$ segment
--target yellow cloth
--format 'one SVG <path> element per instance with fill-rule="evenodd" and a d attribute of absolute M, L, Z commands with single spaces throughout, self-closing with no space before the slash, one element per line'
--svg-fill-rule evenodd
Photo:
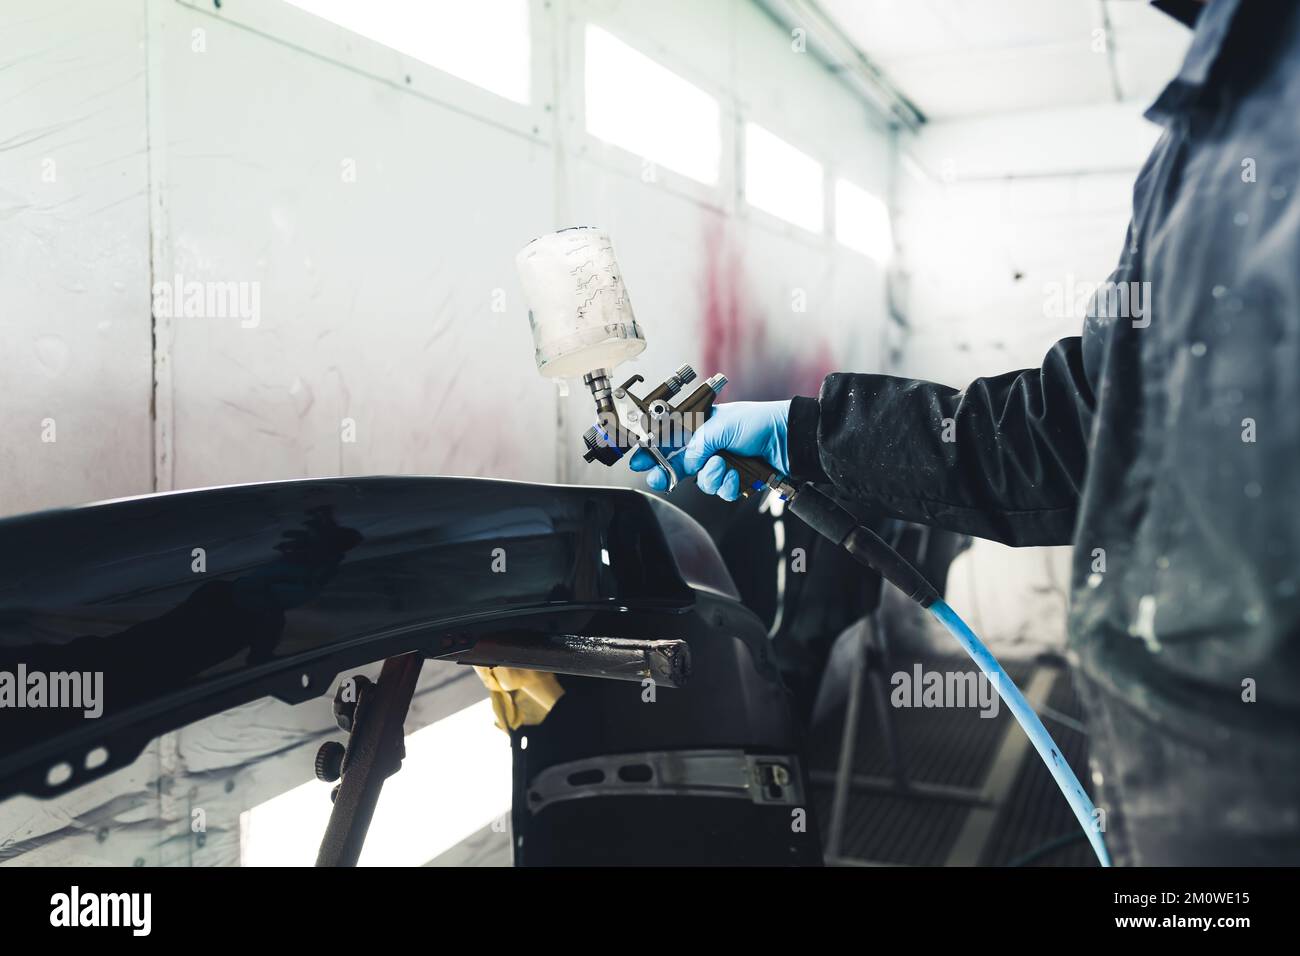
<path fill-rule="evenodd" d="M 517 668 L 475 666 L 475 671 L 489 691 L 493 709 L 497 719 L 496 726 L 506 731 L 517 729 L 521 726 L 540 724 L 565 692 L 554 674 Z"/>

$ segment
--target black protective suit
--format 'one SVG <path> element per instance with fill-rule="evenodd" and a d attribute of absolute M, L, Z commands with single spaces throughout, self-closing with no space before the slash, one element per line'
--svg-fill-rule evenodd
<path fill-rule="evenodd" d="M 961 391 L 926 382 L 873 374 L 832 374 L 816 399 L 794 399 L 788 439 L 794 477 L 823 482 L 890 515 L 1019 546 L 1075 545 L 1069 632 L 1089 711 L 1097 802 L 1107 813 L 1106 839 L 1118 864 L 1300 863 L 1300 492 L 1300 5 L 1259 0 L 1215 0 L 1199 11 L 1192 45 L 1182 69 L 1146 114 L 1166 129 L 1135 182 L 1132 221 L 1118 267 L 1094 300 L 1081 336 L 1058 341 L 1040 367 L 977 380 Z"/>

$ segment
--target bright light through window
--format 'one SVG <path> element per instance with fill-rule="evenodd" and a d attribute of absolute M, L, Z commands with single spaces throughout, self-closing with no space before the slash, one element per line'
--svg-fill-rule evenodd
<path fill-rule="evenodd" d="M 529 0 L 322 0 L 288 0 L 290 3 L 349 30 L 516 102 L 528 104 L 530 96 L 530 67 Z"/>
<path fill-rule="evenodd" d="M 836 181 L 835 204 L 835 226 L 836 238 L 844 245 L 868 256 L 880 263 L 887 261 L 892 253 L 892 232 L 888 209 L 880 199 L 852 183 L 842 179 Z"/>
<path fill-rule="evenodd" d="M 721 151 L 720 108 L 716 99 L 597 26 L 588 25 L 586 32 L 585 90 L 587 130 L 594 136 L 652 162 L 706 184 L 715 184 L 718 178 Z"/>
<path fill-rule="evenodd" d="M 753 206 L 812 232 L 822 232 L 824 219 L 823 168 L 819 162 L 757 124 L 747 122 L 745 144 L 745 198 Z"/>
<path fill-rule="evenodd" d="M 512 793 L 512 756 L 508 737 L 495 727 L 490 701 L 484 700 L 419 730 L 405 739 L 406 757 L 399 772 L 385 781 L 359 862 L 363 865 L 420 867 L 508 812 Z M 313 779 L 241 814 L 241 864 L 245 866 L 313 866 L 330 813 L 329 785 Z"/>

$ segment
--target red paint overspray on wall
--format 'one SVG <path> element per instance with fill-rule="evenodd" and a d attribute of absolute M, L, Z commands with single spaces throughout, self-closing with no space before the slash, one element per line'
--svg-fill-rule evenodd
<path fill-rule="evenodd" d="M 806 313 L 783 317 L 778 310 L 766 308 L 755 301 L 739 247 L 730 234 L 725 221 L 711 215 L 706 219 L 703 234 L 703 272 L 700 282 L 701 305 L 702 375 L 720 371 L 727 375 L 729 383 L 723 395 L 725 400 L 777 400 L 797 395 L 817 396 L 823 377 L 834 369 L 833 356 L 824 336 L 802 340 L 800 354 L 792 354 L 785 345 L 775 343 L 767 331 L 773 322 L 797 320 L 805 328 L 816 325 L 816 316 Z"/>

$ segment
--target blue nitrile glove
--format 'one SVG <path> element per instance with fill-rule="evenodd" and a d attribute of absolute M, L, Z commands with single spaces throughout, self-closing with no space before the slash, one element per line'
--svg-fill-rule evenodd
<path fill-rule="evenodd" d="M 706 493 L 717 495 L 725 500 L 736 501 L 740 493 L 740 475 L 715 452 L 728 451 L 743 457 L 756 457 L 766 461 L 782 474 L 789 473 L 787 435 L 790 400 L 767 402 L 736 402 L 717 405 L 710 419 L 693 434 L 683 450 L 669 459 L 680 480 L 691 475 L 697 475 L 697 486 Z M 633 471 L 650 471 L 646 482 L 653 491 L 665 491 L 668 487 L 668 477 L 647 450 L 639 447 L 628 463 Z"/>

